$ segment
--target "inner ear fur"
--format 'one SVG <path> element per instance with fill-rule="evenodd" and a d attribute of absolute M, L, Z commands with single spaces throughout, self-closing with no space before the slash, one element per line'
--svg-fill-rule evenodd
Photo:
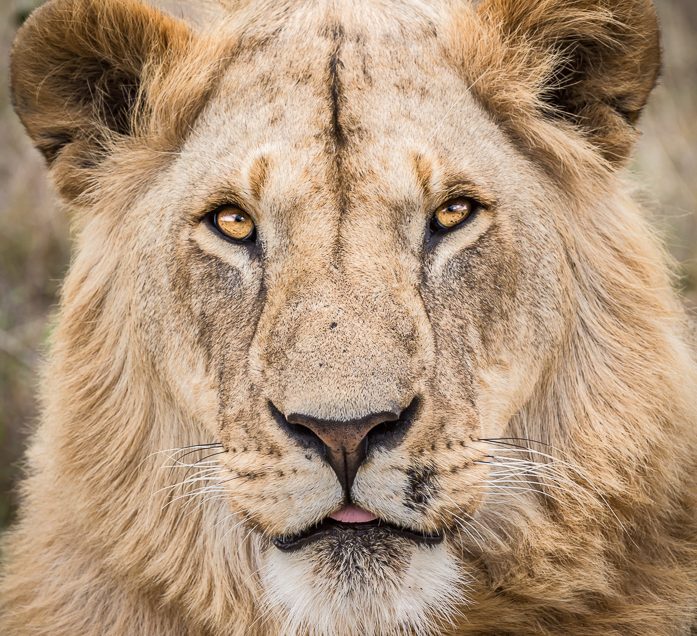
<path fill-rule="evenodd" d="M 511 60 L 527 66 L 525 73 L 536 80 L 537 101 L 545 115 L 571 124 L 582 132 L 611 165 L 623 164 L 630 153 L 636 137 L 635 126 L 660 73 L 661 53 L 658 21 L 652 2 L 648 0 L 484 0 L 479 6 L 480 16 L 502 36 L 506 46 L 512 50 Z"/>
<path fill-rule="evenodd" d="M 75 174 L 66 174 L 98 164 L 114 141 L 138 135 L 147 115 L 149 85 L 170 61 L 182 57 L 190 47 L 193 34 L 186 25 L 134 0 L 52 0 L 32 14 L 16 37 L 11 56 L 11 90 L 15 109 L 36 146 L 61 178 L 56 179 L 59 188 L 69 199 L 77 196 L 84 187 Z"/>

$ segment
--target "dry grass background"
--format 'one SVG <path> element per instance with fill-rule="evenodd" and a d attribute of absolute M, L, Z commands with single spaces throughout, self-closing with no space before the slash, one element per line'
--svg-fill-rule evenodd
<path fill-rule="evenodd" d="M 42 161 L 26 139 L 9 103 L 7 84 L 7 65 L 13 33 L 32 7 L 41 0 L 0 0 L 0 528 L 12 518 L 15 500 L 14 487 L 20 468 L 20 457 L 24 439 L 36 420 L 37 369 L 50 328 L 50 318 L 69 258 L 70 242 L 66 217 L 56 206 Z M 697 44 L 697 0 L 655 0 L 662 20 L 664 30 L 665 70 L 663 79 L 642 122 L 643 135 L 632 171 L 640 193 L 679 264 L 678 284 L 685 293 L 689 305 L 697 304 Z M 152 0 L 168 5 L 173 0 Z"/>

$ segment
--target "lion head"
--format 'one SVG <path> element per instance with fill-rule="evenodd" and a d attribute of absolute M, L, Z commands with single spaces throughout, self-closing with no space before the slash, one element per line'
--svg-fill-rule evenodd
<path fill-rule="evenodd" d="M 659 72 L 658 27 L 647 0 L 487 0 L 468 2 L 234 2 L 212 26 L 196 29 L 132 0 L 53 0 L 32 17 L 14 44 L 12 86 L 17 113 L 48 162 L 58 190 L 71 209 L 77 240 L 44 385 L 45 415 L 34 443 L 23 518 L 9 540 L 5 593 L 14 625 L 61 626 L 68 633 L 87 633 L 101 616 L 101 633 L 328 634 L 458 633 L 463 634 L 669 634 L 690 624 L 697 580 L 694 575 L 695 375 L 682 312 L 672 292 L 666 262 L 620 177 L 635 137 L 635 125 Z"/>

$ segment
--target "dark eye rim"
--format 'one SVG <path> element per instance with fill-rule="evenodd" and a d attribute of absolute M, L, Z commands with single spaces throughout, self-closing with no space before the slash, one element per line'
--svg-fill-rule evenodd
<path fill-rule="evenodd" d="M 431 241 L 436 240 L 461 228 L 466 226 L 475 219 L 482 210 L 486 209 L 486 205 L 470 195 L 463 194 L 450 197 L 434 209 L 431 215 L 429 223 L 429 238 Z M 436 216 L 437 211 L 441 208 L 460 200 L 465 200 L 469 202 L 471 206 L 471 211 L 469 215 L 459 223 L 451 227 L 447 228 L 438 223 Z"/>
<path fill-rule="evenodd" d="M 233 203 L 229 203 L 220 205 L 205 215 L 204 222 L 221 238 L 226 241 L 235 245 L 254 245 L 257 243 L 258 231 L 254 217 L 241 207 Z M 236 239 L 224 233 L 218 224 L 218 215 L 227 208 L 236 208 L 251 218 L 254 223 L 254 228 L 251 234 L 247 237 L 243 239 Z"/>

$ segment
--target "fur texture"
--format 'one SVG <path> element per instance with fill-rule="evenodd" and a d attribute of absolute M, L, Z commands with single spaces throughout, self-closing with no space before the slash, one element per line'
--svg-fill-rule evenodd
<path fill-rule="evenodd" d="M 656 18 L 648 0 L 483 0 L 479 2 L 280 1 L 229 2 L 226 20 L 196 31 L 133 0 L 52 0 L 20 32 L 12 56 L 12 86 L 16 109 L 72 210 L 77 240 L 43 381 L 43 418 L 30 447 L 20 520 L 5 540 L 0 613 L 2 634 L 324 635 L 383 634 L 687 636 L 697 613 L 697 370 L 687 318 L 673 292 L 667 260 L 620 175 L 660 65 Z M 354 502 L 392 524 L 446 535 L 438 547 L 419 547 L 385 529 L 358 538 L 330 537 L 289 555 L 271 543 L 315 524 L 343 504 L 342 487 L 318 451 L 297 443 L 275 419 L 269 403 L 280 411 L 339 421 L 419 405 L 400 439 L 370 451 L 349 493 Z M 253 215 L 259 236 L 255 245 L 225 242 L 209 225 L 206 213 L 233 202 Z M 444 201 L 465 195 L 481 203 L 476 215 L 452 233 L 429 235 L 430 216 Z"/>

